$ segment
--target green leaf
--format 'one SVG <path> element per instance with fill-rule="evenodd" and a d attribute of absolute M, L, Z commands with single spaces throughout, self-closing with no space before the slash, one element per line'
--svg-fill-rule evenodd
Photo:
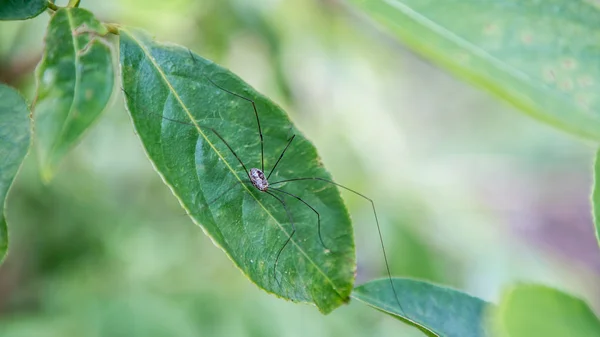
<path fill-rule="evenodd" d="M 44 11 L 48 6 L 48 0 L 0 0 L 0 20 L 22 20 L 31 18 L 35 17 Z"/>
<path fill-rule="evenodd" d="M 505 99 L 525 112 L 541 120 L 568 131 L 582 136 L 600 140 L 600 93 L 599 86 L 600 70 L 598 41 L 600 37 L 600 5 L 597 1 L 575 0 L 436 0 L 351 0 L 357 6 L 416 51 L 460 77 L 486 89 Z"/>
<path fill-rule="evenodd" d="M 145 150 L 157 171 L 192 218 L 230 258 L 250 280 L 266 291 L 289 300 L 314 303 L 325 314 L 348 301 L 354 280 L 355 260 L 352 227 L 347 211 L 336 187 L 321 181 L 296 181 L 274 186 L 300 197 L 320 213 L 323 242 L 330 252 L 319 241 L 317 216 L 311 209 L 297 200 L 272 189 L 273 183 L 285 179 L 310 177 L 331 178 L 320 162 L 315 148 L 292 124 L 283 110 L 229 71 L 178 46 L 159 44 L 144 33 L 136 30 L 122 29 L 120 33 L 120 58 L 123 88 L 128 109 Z M 245 170 L 211 128 L 220 134 L 242 160 L 247 168 L 261 168 L 261 153 L 257 122 L 251 103 L 235 95 L 240 95 L 255 101 L 264 137 L 265 176 L 274 164 L 292 135 L 297 135 L 270 180 L 270 191 L 284 197 L 297 231 L 291 242 L 285 247 L 275 268 L 276 255 L 291 234 L 292 226 L 284 207 L 274 197 L 251 186 Z"/>
<path fill-rule="evenodd" d="M 498 307 L 494 312 L 493 322 L 497 336 L 524 337 L 536 336 L 553 337 L 573 336 L 582 337 L 593 337 L 600 336 L 600 322 L 586 303 L 582 300 L 557 290 L 537 285 L 519 285 L 508 291 L 503 297 Z"/>
<path fill-rule="evenodd" d="M 592 202 L 593 210 L 592 208 L 593 219 L 596 231 L 596 238 L 600 247 L 600 185 L 600 148 L 596 155 L 594 166 L 594 183 L 592 197 Z"/>
<path fill-rule="evenodd" d="M 0 83 L 0 159 L 0 201 L 0 264 L 6 255 L 8 244 L 8 234 L 5 213 L 5 201 L 10 187 L 29 148 L 30 142 L 30 127 L 29 110 L 25 101 L 16 90 Z"/>
<path fill-rule="evenodd" d="M 415 326 L 431 336 L 466 337 L 474 337 L 485 336 L 485 311 L 489 304 L 484 301 L 459 291 L 416 280 L 397 278 L 392 278 L 398 297 L 398 302 L 388 279 L 383 279 L 372 281 L 357 287 L 354 291 L 352 297 L 388 314 L 400 319 L 405 322 Z"/>
<path fill-rule="evenodd" d="M 107 34 L 106 28 L 87 11 L 79 8 L 60 8 L 54 15 L 49 24 L 46 37 L 46 48 L 43 59 L 36 72 L 37 82 L 37 101 L 35 106 L 37 143 L 43 178 L 47 181 L 52 178 L 60 161 L 77 142 L 83 134 L 99 116 L 109 101 L 114 86 L 114 74 L 110 49 L 101 36 Z"/>

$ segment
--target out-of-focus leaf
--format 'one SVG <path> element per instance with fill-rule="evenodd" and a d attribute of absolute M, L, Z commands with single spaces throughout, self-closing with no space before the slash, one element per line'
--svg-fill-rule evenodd
<path fill-rule="evenodd" d="M 7 86 L 0 84 L 0 193 L 0 264 L 6 253 L 8 245 L 8 234 L 5 213 L 5 200 L 9 189 L 29 148 L 30 142 L 30 127 L 29 110 L 27 105 L 23 98 L 13 89 Z"/>
<path fill-rule="evenodd" d="M 524 337 L 536 336 L 553 337 L 573 336 L 582 337 L 591 337 L 600 336 L 600 322 L 586 303 L 580 299 L 554 289 L 537 285 L 520 285 L 511 289 L 502 297 L 501 301 L 493 315 L 494 330 L 497 336 Z"/>
<path fill-rule="evenodd" d="M 593 217 L 596 233 L 597 240 L 600 247 L 600 218 L 599 220 L 600 214 L 600 150 L 597 151 L 594 167 L 594 183 L 592 197 L 592 211 Z"/>
<path fill-rule="evenodd" d="M 0 0 L 0 20 L 22 20 L 31 18 L 35 17 L 41 13 L 47 8 L 48 2 L 47 0 Z"/>
<path fill-rule="evenodd" d="M 386 248 L 389 254 L 394 257 L 390 262 L 390 268 L 400 274 L 405 276 L 435 283 L 445 281 L 443 270 L 444 263 L 448 263 L 444 256 L 440 256 L 439 252 L 434 249 L 428 239 L 421 236 L 411 225 L 417 219 L 403 219 L 399 217 L 394 220 L 395 225 L 388 235 L 394 235 L 395 244 Z M 379 270 L 381 274 L 386 273 L 383 264 Z"/>
<path fill-rule="evenodd" d="M 457 75 L 500 96 L 531 115 L 560 128 L 587 137 L 600 141 L 600 96 L 599 84 L 600 72 L 598 40 L 600 36 L 600 5 L 597 1 L 575 0 L 467 0 L 352 0 L 358 7 L 384 26 L 413 49 Z"/>
<path fill-rule="evenodd" d="M 311 302 L 326 314 L 348 300 L 353 286 L 355 264 L 352 226 L 346 209 L 336 187 L 321 181 L 296 181 L 274 186 L 274 182 L 293 178 L 316 177 L 332 179 L 323 167 L 314 146 L 295 129 L 284 111 L 229 71 L 178 46 L 159 44 L 140 31 L 122 29 L 120 33 L 120 59 L 127 106 L 138 134 L 157 171 L 192 218 L 252 281 L 266 291 L 294 301 Z M 211 128 L 222 136 L 248 168 L 261 168 L 261 151 L 257 123 L 251 103 L 235 95 L 242 95 L 256 102 L 264 137 L 266 176 L 293 133 L 296 137 L 270 179 L 270 192 L 284 198 L 297 231 L 292 240 L 282 253 L 276 269 L 275 262 L 277 254 L 291 234 L 292 224 L 282 204 L 271 195 L 259 191 L 251 185 L 244 169 Z M 281 188 L 301 198 L 321 214 L 321 235 L 328 250 L 319 241 L 317 215 L 309 207 L 292 197 L 276 191 L 272 187 Z"/>
<path fill-rule="evenodd" d="M 398 295 L 398 302 L 388 279 L 382 279 L 369 282 L 358 287 L 354 291 L 352 297 L 417 327 L 431 336 L 480 337 L 485 336 L 485 311 L 488 306 L 487 302 L 459 291 L 416 280 L 397 278 L 393 278 L 394 286 Z"/>
<path fill-rule="evenodd" d="M 35 108 L 36 124 L 36 139 L 40 160 L 42 176 L 47 181 L 51 179 L 60 161 L 98 117 L 108 102 L 114 86 L 114 75 L 110 49 L 100 36 L 107 34 L 106 28 L 87 11 L 79 8 L 60 8 L 54 15 L 49 24 L 46 37 L 46 49 L 42 61 L 36 71 L 38 90 Z"/>

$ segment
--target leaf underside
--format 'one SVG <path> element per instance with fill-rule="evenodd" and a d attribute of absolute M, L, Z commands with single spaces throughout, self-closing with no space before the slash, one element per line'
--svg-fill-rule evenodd
<path fill-rule="evenodd" d="M 38 150 L 43 177 L 46 181 L 52 178 L 60 161 L 76 144 L 83 134 L 99 116 L 109 101 L 114 86 L 114 73 L 110 49 L 102 36 L 107 34 L 106 28 L 87 11 L 79 8 L 61 8 L 53 15 L 48 26 L 46 38 L 46 47 L 42 61 L 36 70 L 37 86 L 37 98 L 35 107 L 36 123 L 36 143 Z"/>
<path fill-rule="evenodd" d="M 286 179 L 310 177 L 331 178 L 320 162 L 315 148 L 292 124 L 284 111 L 229 71 L 192 53 L 181 46 L 160 44 L 141 31 L 122 28 L 120 32 L 120 56 L 122 83 L 128 109 L 136 130 L 154 167 L 191 217 L 229 257 L 251 281 L 268 292 L 289 300 L 314 303 L 325 314 L 347 301 L 352 290 L 355 267 L 355 255 L 351 222 L 337 188 L 321 181 L 297 181 L 273 186 L 274 182 Z M 282 204 L 269 194 L 261 192 L 252 186 L 243 168 L 225 145 L 211 129 L 217 131 L 233 149 L 248 168 L 261 168 L 260 140 L 252 103 L 234 95 L 240 95 L 256 102 L 264 137 L 264 163 L 266 176 L 293 133 L 296 137 L 269 181 L 271 192 L 284 199 L 292 217 L 291 222 Z M 319 240 L 316 213 L 296 199 L 273 190 L 274 186 L 299 197 L 319 212 L 321 219 L 321 233 L 328 252 Z M 276 254 L 292 232 L 292 222 L 298 231 L 282 252 L 275 269 Z"/>
<path fill-rule="evenodd" d="M 600 70 L 598 42 L 600 38 L 600 5 L 599 1 L 573 0 L 390 0 L 352 0 L 353 3 L 413 49 L 459 76 L 500 96 L 526 112 L 557 127 L 585 137 L 600 140 Z"/>
<path fill-rule="evenodd" d="M 8 191 L 29 148 L 30 142 L 30 127 L 29 110 L 25 101 L 15 90 L 0 83 L 0 159 L 0 201 L 0 264 L 5 257 L 8 245 L 8 234 L 5 213 L 5 201 Z"/>
<path fill-rule="evenodd" d="M 465 337 L 485 337 L 485 312 L 489 304 L 480 299 L 456 290 L 435 285 L 422 281 L 399 278 L 393 278 L 394 286 L 398 295 L 397 301 L 388 279 L 383 279 L 372 281 L 357 287 L 354 291 L 352 297 L 418 328 L 430 336 Z"/>
<path fill-rule="evenodd" d="M 525 285 L 517 285 L 504 294 L 497 309 L 493 311 L 493 319 L 495 336 L 506 337 L 525 337 L 534 336 L 557 337 L 567 336 L 588 337 L 600 336 L 600 322 L 586 303 L 580 299 L 555 289 L 537 285 Z"/>
<path fill-rule="evenodd" d="M 0 0 L 0 20 L 22 20 L 32 18 L 38 15 L 44 11 L 47 7 L 48 1 L 46 0 Z"/>

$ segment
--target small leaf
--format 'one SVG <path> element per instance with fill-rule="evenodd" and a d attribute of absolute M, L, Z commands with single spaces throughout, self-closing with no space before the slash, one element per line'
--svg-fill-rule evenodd
<path fill-rule="evenodd" d="M 292 124 L 284 111 L 229 71 L 178 46 L 159 44 L 142 31 L 122 29 L 120 33 L 120 57 L 123 88 L 128 109 L 142 143 L 155 168 L 191 217 L 253 282 L 266 291 L 290 300 L 314 303 L 325 314 L 347 301 L 352 289 L 355 267 L 353 234 L 349 216 L 336 187 L 319 180 L 273 184 L 284 179 L 311 177 L 332 179 L 320 162 L 315 148 Z M 262 168 L 260 141 L 255 114 L 251 103 L 243 98 L 255 101 L 264 137 L 265 176 L 273 166 L 292 135 L 297 135 L 270 179 L 270 192 L 285 200 L 297 232 L 282 252 L 276 267 L 277 254 L 292 233 L 292 223 L 282 204 L 272 195 L 260 191 L 251 184 L 244 169 L 216 133 L 222 136 L 248 168 Z M 299 197 L 320 213 L 323 244 L 319 240 L 317 214 L 301 202 L 271 187 L 278 187 Z"/>
<path fill-rule="evenodd" d="M 597 1 L 569 0 L 536 1 L 510 0 L 352 0 L 356 5 L 413 49 L 457 75 L 500 96 L 532 116 L 578 135 L 600 140 L 600 70 L 598 40 L 600 36 L 600 5 Z"/>
<path fill-rule="evenodd" d="M 0 201 L 0 264 L 6 255 L 8 244 L 8 235 L 5 210 L 5 201 L 10 187 L 29 148 L 30 142 L 30 127 L 29 110 L 25 101 L 15 90 L 0 83 L 0 159 Z"/>
<path fill-rule="evenodd" d="M 415 326 L 431 336 L 466 337 L 480 337 L 485 336 L 485 311 L 489 304 L 482 300 L 459 291 L 416 280 L 397 278 L 393 278 L 394 286 L 398 295 L 398 302 L 388 279 L 383 279 L 372 281 L 355 288 L 352 297 L 369 305 Z"/>
<path fill-rule="evenodd" d="M 537 285 L 519 285 L 508 291 L 502 298 L 500 303 L 494 313 L 493 321 L 497 335 L 501 337 L 528 337 L 533 336 L 556 337 L 570 336 L 585 337 L 595 337 L 600 336 L 600 322 L 586 303 L 582 300 L 557 290 Z"/>
<path fill-rule="evenodd" d="M 596 237 L 600 247 L 600 148 L 596 155 L 594 167 L 594 183 L 592 197 L 592 203 L 593 209 L 592 209 L 594 225 L 595 225 Z"/>
<path fill-rule="evenodd" d="M 54 15 L 49 24 L 46 37 L 46 49 L 42 61 L 36 70 L 37 84 L 37 101 L 35 107 L 37 144 L 42 170 L 42 176 L 47 181 L 52 178 L 60 161 L 98 117 L 108 103 L 114 84 L 114 74 L 110 49 L 100 36 L 107 34 L 106 28 L 87 11 L 79 8 L 60 8 Z"/>
<path fill-rule="evenodd" d="M 22 20 L 31 18 L 35 17 L 44 11 L 48 6 L 48 0 L 0 0 L 0 20 Z"/>

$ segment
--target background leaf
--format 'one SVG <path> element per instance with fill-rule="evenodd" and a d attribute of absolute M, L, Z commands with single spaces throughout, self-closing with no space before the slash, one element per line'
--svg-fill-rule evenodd
<path fill-rule="evenodd" d="M 322 221 L 322 238 L 331 252 L 327 252 L 319 241 L 316 213 L 293 198 L 285 197 L 297 229 L 296 235 L 281 255 L 275 274 L 274 267 L 276 256 L 291 231 L 291 224 L 282 205 L 270 195 L 260 192 L 250 184 L 245 172 L 224 144 L 206 126 L 218 130 L 248 167 L 261 167 L 259 138 L 252 104 L 218 88 L 215 84 L 256 101 L 265 140 L 265 168 L 271 168 L 293 133 L 296 137 L 282 161 L 270 179 L 271 183 L 290 178 L 313 177 L 332 179 L 320 162 L 315 148 L 291 123 L 284 111 L 230 72 L 198 56 L 179 46 L 158 44 L 142 32 L 122 29 L 120 37 L 120 56 L 123 88 L 126 93 L 128 110 L 149 157 L 163 179 L 192 218 L 251 280 L 264 290 L 294 301 L 313 302 L 323 312 L 327 313 L 348 300 L 352 288 L 355 265 L 353 235 L 349 216 L 337 189 L 320 181 L 299 181 L 277 186 L 302 198 L 320 213 Z"/>
<path fill-rule="evenodd" d="M 594 166 L 594 183 L 592 197 L 592 209 L 593 219 L 595 227 L 596 237 L 600 247 L 600 225 L 599 221 L 600 213 L 600 161 L 599 163 L 600 155 L 600 150 L 597 151 Z"/>
<path fill-rule="evenodd" d="M 0 263 L 3 261 L 8 247 L 8 234 L 5 213 L 5 201 L 10 187 L 29 148 L 30 142 L 30 127 L 29 110 L 26 103 L 17 91 L 0 83 L 0 159 L 0 198 Z"/>
<path fill-rule="evenodd" d="M 392 278 L 402 309 L 399 307 L 388 279 L 382 279 L 369 282 L 356 288 L 353 293 L 354 298 L 417 327 L 430 336 L 440 336 L 473 337 L 485 336 L 484 321 L 484 312 L 488 304 L 482 300 L 459 291 L 416 280 L 397 278 Z"/>
<path fill-rule="evenodd" d="M 51 179 L 59 162 L 76 143 L 82 135 L 98 117 L 108 102 L 113 89 L 114 77 L 110 49 L 100 35 L 108 34 L 106 28 L 87 11 L 79 8 L 63 8 L 56 11 L 49 24 L 46 37 L 46 48 L 43 58 L 36 72 L 38 87 L 35 109 L 36 119 L 36 133 L 43 178 L 47 181 Z"/>
<path fill-rule="evenodd" d="M 568 336 L 589 337 L 600 335 L 600 322 L 586 303 L 582 300 L 558 290 L 536 285 L 519 285 L 508 291 L 503 297 L 494 315 L 495 328 L 498 336 L 523 337 L 535 336 L 556 337 Z"/>
<path fill-rule="evenodd" d="M 38 15 L 44 11 L 47 7 L 48 1 L 46 0 L 0 0 L 0 20 L 20 20 L 32 18 Z"/>
<path fill-rule="evenodd" d="M 551 0 L 547 1 L 495 0 L 445 1 L 437 0 L 351 0 L 361 9 L 384 26 L 413 49 L 459 76 L 487 89 L 507 100 L 525 112 L 565 130 L 600 141 L 600 100 L 597 80 L 600 76 L 600 65 L 596 61 L 600 56 L 598 45 L 600 13 L 598 2 L 579 0 Z"/>

